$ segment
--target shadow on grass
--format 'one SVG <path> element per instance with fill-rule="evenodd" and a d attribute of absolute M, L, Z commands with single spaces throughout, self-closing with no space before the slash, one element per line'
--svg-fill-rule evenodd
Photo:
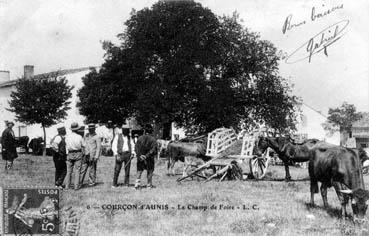
<path fill-rule="evenodd" d="M 331 207 L 330 205 L 327 207 L 326 207 L 319 205 L 311 205 L 310 202 L 306 202 L 300 201 L 299 202 L 303 203 L 308 211 L 312 210 L 310 209 L 315 209 L 327 212 L 329 216 L 333 218 L 342 219 L 341 214 L 341 209 Z"/>
<path fill-rule="evenodd" d="M 293 179 L 286 181 L 285 178 L 278 178 L 266 177 L 262 179 L 255 179 L 251 178 L 247 180 L 258 181 L 265 181 L 282 182 L 287 182 L 285 183 L 292 182 L 301 182 L 310 181 L 310 178 L 294 179 Z"/>

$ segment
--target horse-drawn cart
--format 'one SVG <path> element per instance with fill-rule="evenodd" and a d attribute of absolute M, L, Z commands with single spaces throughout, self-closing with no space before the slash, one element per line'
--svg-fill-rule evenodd
<path fill-rule="evenodd" d="M 257 136 L 257 133 L 249 134 L 245 134 L 242 138 L 242 140 L 237 140 L 236 135 L 233 129 L 219 128 L 208 134 L 207 143 L 206 155 L 212 158 L 210 160 L 190 171 L 187 175 L 182 177 L 177 180 L 179 182 L 187 178 L 198 177 L 202 178 L 206 181 L 209 181 L 217 177 L 220 177 L 220 182 L 227 178 L 232 179 L 246 179 L 249 175 L 256 179 L 261 179 L 265 176 L 268 166 L 270 160 L 269 153 L 267 152 L 261 156 L 254 155 L 254 149 Z M 236 146 L 241 142 L 242 142 L 241 150 L 234 148 L 239 153 L 233 153 L 229 150 Z M 213 172 L 209 177 L 202 172 L 207 169 L 212 169 Z M 250 175 L 247 174 L 246 166 L 249 166 Z"/>

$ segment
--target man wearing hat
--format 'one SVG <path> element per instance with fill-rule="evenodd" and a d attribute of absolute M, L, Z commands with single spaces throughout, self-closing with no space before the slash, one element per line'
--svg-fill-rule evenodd
<path fill-rule="evenodd" d="M 57 127 L 58 134 L 50 141 L 51 147 L 53 151 L 53 159 L 55 166 L 55 186 L 59 188 L 63 188 L 63 184 L 67 171 L 66 158 L 67 160 L 66 140 L 65 142 L 66 131 L 65 127 L 59 127 L 58 129 Z"/>
<path fill-rule="evenodd" d="M 94 186 L 96 183 L 96 172 L 97 162 L 100 156 L 101 152 L 101 139 L 96 133 L 96 125 L 92 123 L 88 125 L 88 130 L 89 132 L 85 135 L 84 140 L 84 154 L 82 160 L 82 165 L 80 179 L 80 183 L 82 187 L 87 170 L 88 168 L 89 170 L 89 186 Z"/>
<path fill-rule="evenodd" d="M 14 133 L 12 129 L 15 123 L 6 121 L 6 124 L 7 128 L 3 131 L 1 140 L 2 150 L 2 159 L 6 161 L 5 168 L 6 170 L 10 170 L 12 168 L 14 159 L 18 157 L 16 149 L 16 142 Z"/>
<path fill-rule="evenodd" d="M 135 147 L 136 152 L 137 156 L 137 177 L 135 185 L 136 189 L 140 188 L 141 177 L 142 173 L 146 168 L 147 171 L 147 183 L 148 181 L 147 188 L 153 188 L 152 180 L 154 169 L 155 164 L 154 160 L 157 153 L 157 143 L 155 139 L 152 135 L 153 130 L 151 125 L 146 125 L 145 130 L 145 135 L 140 136 L 137 141 Z"/>
<path fill-rule="evenodd" d="M 73 122 L 71 125 L 71 133 L 67 135 L 65 139 L 66 143 L 67 151 L 68 155 L 67 156 L 67 166 L 66 185 L 66 189 L 68 189 L 72 186 L 70 186 L 72 172 L 74 172 L 74 189 L 77 190 L 80 188 L 80 176 L 81 166 L 82 156 L 83 140 L 82 136 L 78 134 L 78 132 L 80 128 L 78 124 L 79 123 Z"/>
<path fill-rule="evenodd" d="M 128 186 L 129 184 L 130 167 L 131 163 L 130 163 L 132 158 L 135 154 L 134 150 L 134 145 L 133 140 L 130 136 L 130 129 L 128 125 L 123 125 L 121 129 L 117 128 L 115 134 L 112 144 L 112 148 L 113 154 L 115 158 L 115 166 L 114 170 L 113 183 L 112 187 L 118 187 L 118 178 L 123 164 L 124 166 L 125 175 L 124 182 L 124 186 Z"/>

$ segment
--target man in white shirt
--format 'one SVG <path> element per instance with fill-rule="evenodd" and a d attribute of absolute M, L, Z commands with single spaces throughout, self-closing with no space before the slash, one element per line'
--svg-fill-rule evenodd
<path fill-rule="evenodd" d="M 125 171 L 124 186 L 128 186 L 129 184 L 129 176 L 130 172 L 131 158 L 135 155 L 134 150 L 134 145 L 133 140 L 130 136 L 130 131 L 129 127 L 123 126 L 122 127 L 122 131 L 121 129 L 117 129 L 117 131 L 112 143 L 112 149 L 115 159 L 116 159 L 115 166 L 113 181 L 113 185 L 112 186 L 113 188 L 118 187 L 118 179 L 122 166 L 123 163 L 125 168 Z"/>
<path fill-rule="evenodd" d="M 82 156 L 83 141 L 83 137 L 77 133 L 80 128 L 78 124 L 78 123 L 75 122 L 71 124 L 71 133 L 67 135 L 65 140 L 66 142 L 66 147 L 68 155 L 67 156 L 67 166 L 66 185 L 66 189 L 70 189 L 70 184 L 72 172 L 74 171 L 75 175 L 74 182 L 74 189 L 77 190 L 81 187 L 79 183 L 80 179 L 81 164 Z"/>

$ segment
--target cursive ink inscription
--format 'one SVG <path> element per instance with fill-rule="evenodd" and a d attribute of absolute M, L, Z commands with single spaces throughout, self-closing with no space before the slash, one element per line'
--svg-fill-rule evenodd
<path fill-rule="evenodd" d="M 310 63 L 313 55 L 323 51 L 328 58 L 328 47 L 340 39 L 344 34 L 347 27 L 349 23 L 349 20 L 343 20 L 336 23 L 324 29 L 317 34 L 312 37 L 288 56 L 285 61 L 286 63 L 290 64 L 298 62 L 308 58 L 308 62 Z"/>
<path fill-rule="evenodd" d="M 321 12 L 317 12 L 316 8 L 314 7 L 312 7 L 311 14 L 311 21 L 314 21 L 320 18 L 322 18 L 332 13 L 337 10 L 342 9 L 343 9 L 343 4 L 339 5 L 338 5 L 326 10 Z M 324 3 L 322 6 L 324 7 Z"/>
<path fill-rule="evenodd" d="M 344 4 L 336 5 L 328 9 L 324 9 L 326 5 L 322 4 L 321 8 L 315 6 L 311 8 L 310 14 L 310 18 L 308 18 L 305 20 L 299 21 L 295 21 L 295 22 L 292 20 L 293 16 L 292 14 L 288 15 L 285 19 L 282 28 L 282 33 L 285 34 L 289 31 L 290 31 L 308 23 L 316 21 L 329 15 L 336 11 L 344 8 Z"/>
<path fill-rule="evenodd" d="M 290 15 L 286 17 L 285 21 L 282 28 L 282 33 L 284 34 L 288 31 L 294 28 L 296 28 L 302 25 L 306 24 L 306 21 L 302 21 L 297 23 L 292 23 L 292 14 L 290 14 Z"/>

